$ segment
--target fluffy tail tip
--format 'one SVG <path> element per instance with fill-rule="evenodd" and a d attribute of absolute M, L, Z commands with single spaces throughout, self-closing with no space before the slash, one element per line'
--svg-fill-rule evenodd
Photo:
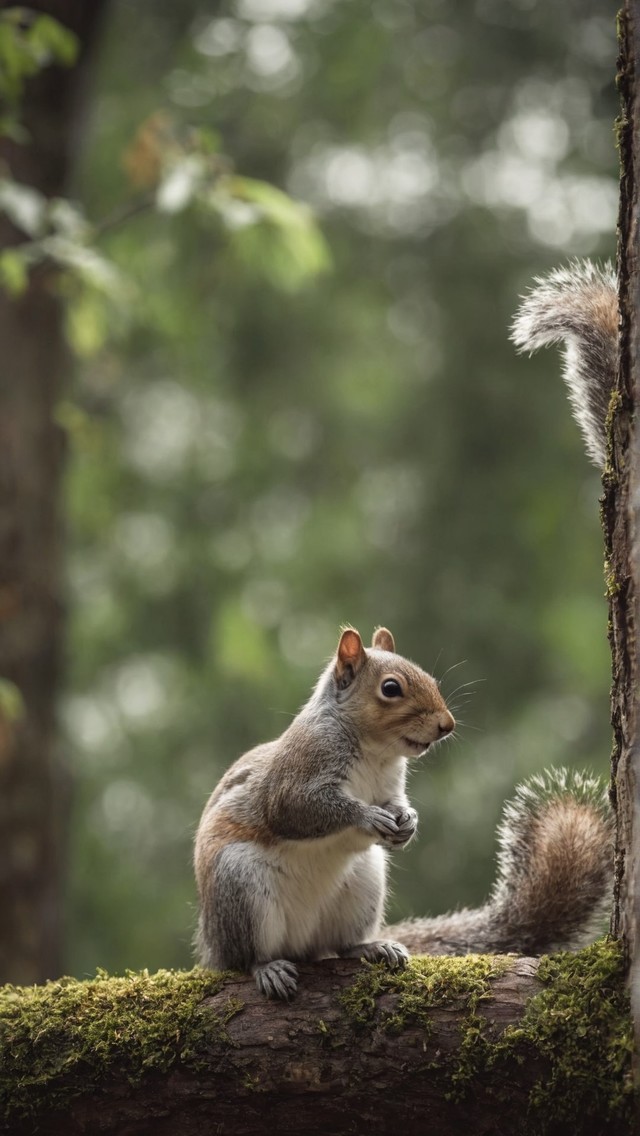
<path fill-rule="evenodd" d="M 558 949 L 576 949 L 592 940 L 601 928 L 610 906 L 613 860 L 613 815 L 603 782 L 587 774 L 562 768 L 533 776 L 518 787 L 514 797 L 505 807 L 499 833 L 499 874 L 494 899 L 518 929 L 517 934 L 535 954 Z"/>
<path fill-rule="evenodd" d="M 555 269 L 546 275 L 535 278 L 529 291 L 524 295 L 510 328 L 510 338 L 520 352 L 533 351 L 541 347 L 561 343 L 571 335 L 580 335 L 591 327 L 610 323 L 614 309 L 617 322 L 616 279 L 611 261 L 601 265 L 589 260 L 573 260 L 567 266 Z"/>

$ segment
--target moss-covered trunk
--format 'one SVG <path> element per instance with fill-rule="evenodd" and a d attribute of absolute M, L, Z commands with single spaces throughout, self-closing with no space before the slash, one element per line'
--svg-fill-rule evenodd
<path fill-rule="evenodd" d="M 339 959 L 301 968 L 300 995 L 289 1006 L 265 1002 L 250 978 L 221 978 L 208 972 L 143 974 L 81 983 L 69 980 L 24 990 L 6 988 L 0 995 L 0 1129 L 9 1133 L 109 1133 L 120 1136 L 190 1136 L 208 1131 L 243 1136 L 362 1133 L 374 1136 L 400 1131 L 405 1136 L 565 1134 L 569 1136 L 626 1136 L 633 1129 L 630 1083 L 630 1029 L 619 945 L 601 943 L 578 954 L 540 960 L 484 957 L 415 959 L 406 974 L 392 975 L 382 969 Z"/>

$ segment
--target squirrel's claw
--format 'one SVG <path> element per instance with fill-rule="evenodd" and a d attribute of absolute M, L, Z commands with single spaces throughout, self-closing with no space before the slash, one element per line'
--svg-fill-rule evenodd
<path fill-rule="evenodd" d="M 294 997 L 297 991 L 298 970 L 292 962 L 286 960 L 278 959 L 255 967 L 253 973 L 258 989 L 266 998 L 288 1001 Z"/>
<path fill-rule="evenodd" d="M 386 842 L 394 846 L 403 847 L 407 845 L 417 832 L 418 820 L 418 814 L 414 808 L 395 805 L 391 803 L 387 803 L 382 807 L 394 816 L 398 830 L 392 835 L 385 838 Z"/>
<path fill-rule="evenodd" d="M 408 965 L 409 954 L 405 947 L 398 942 L 387 940 L 376 940 L 359 944 L 343 953 L 341 957 L 354 957 L 363 959 L 369 962 L 382 962 L 390 969 L 394 970 L 403 969 Z"/>

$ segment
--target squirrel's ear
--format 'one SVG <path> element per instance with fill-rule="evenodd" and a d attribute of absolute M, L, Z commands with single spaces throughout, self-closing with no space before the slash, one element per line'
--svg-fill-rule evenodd
<path fill-rule="evenodd" d="M 336 680 L 339 689 L 346 689 L 354 679 L 366 660 L 366 653 L 359 633 L 354 629 L 348 628 L 342 632 L 338 647 L 335 669 Z"/>
<path fill-rule="evenodd" d="M 394 639 L 391 633 L 385 627 L 378 627 L 374 632 L 372 640 L 372 648 L 382 650 L 393 653 L 396 651 Z"/>

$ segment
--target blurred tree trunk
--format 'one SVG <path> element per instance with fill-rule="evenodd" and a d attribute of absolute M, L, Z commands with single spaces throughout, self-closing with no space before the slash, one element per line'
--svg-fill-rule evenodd
<path fill-rule="evenodd" d="M 613 399 L 611 456 L 604 477 L 603 515 L 610 586 L 610 638 L 613 668 L 612 715 L 614 730 L 614 749 L 612 761 L 612 789 L 618 820 L 613 932 L 621 937 L 632 968 L 632 987 L 637 1048 L 640 1041 L 640 969 L 639 950 L 640 818 L 638 795 L 640 788 L 640 749 L 638 703 L 640 564 L 640 434 L 635 408 L 640 407 L 640 277 L 638 216 L 640 185 L 640 3 L 636 0 L 626 0 L 620 15 L 620 45 L 619 78 L 622 106 L 620 125 L 621 183 L 618 260 L 620 308 L 620 359 L 617 392 Z"/>
<path fill-rule="evenodd" d="M 62 622 L 60 550 L 60 491 L 64 454 L 64 435 L 55 422 L 55 409 L 70 369 L 53 270 L 35 273 L 26 292 L 16 300 L 0 292 L 0 558 L 0 677 L 19 689 L 23 707 L 17 717 L 0 706 L 0 981 L 36 983 L 61 971 L 61 895 L 68 788 L 56 747 L 54 713 L 60 670 Z M 90 51 L 108 0 L 50 0 L 32 7 L 52 15 L 78 35 L 81 45 L 79 63 L 72 69 L 48 67 L 29 82 L 23 107 L 23 121 L 30 135 L 27 144 L 0 141 L 0 163 L 16 181 L 33 186 L 48 196 L 63 195 L 68 184 Z M 0 215 L 0 248 L 18 244 L 23 237 Z"/>

